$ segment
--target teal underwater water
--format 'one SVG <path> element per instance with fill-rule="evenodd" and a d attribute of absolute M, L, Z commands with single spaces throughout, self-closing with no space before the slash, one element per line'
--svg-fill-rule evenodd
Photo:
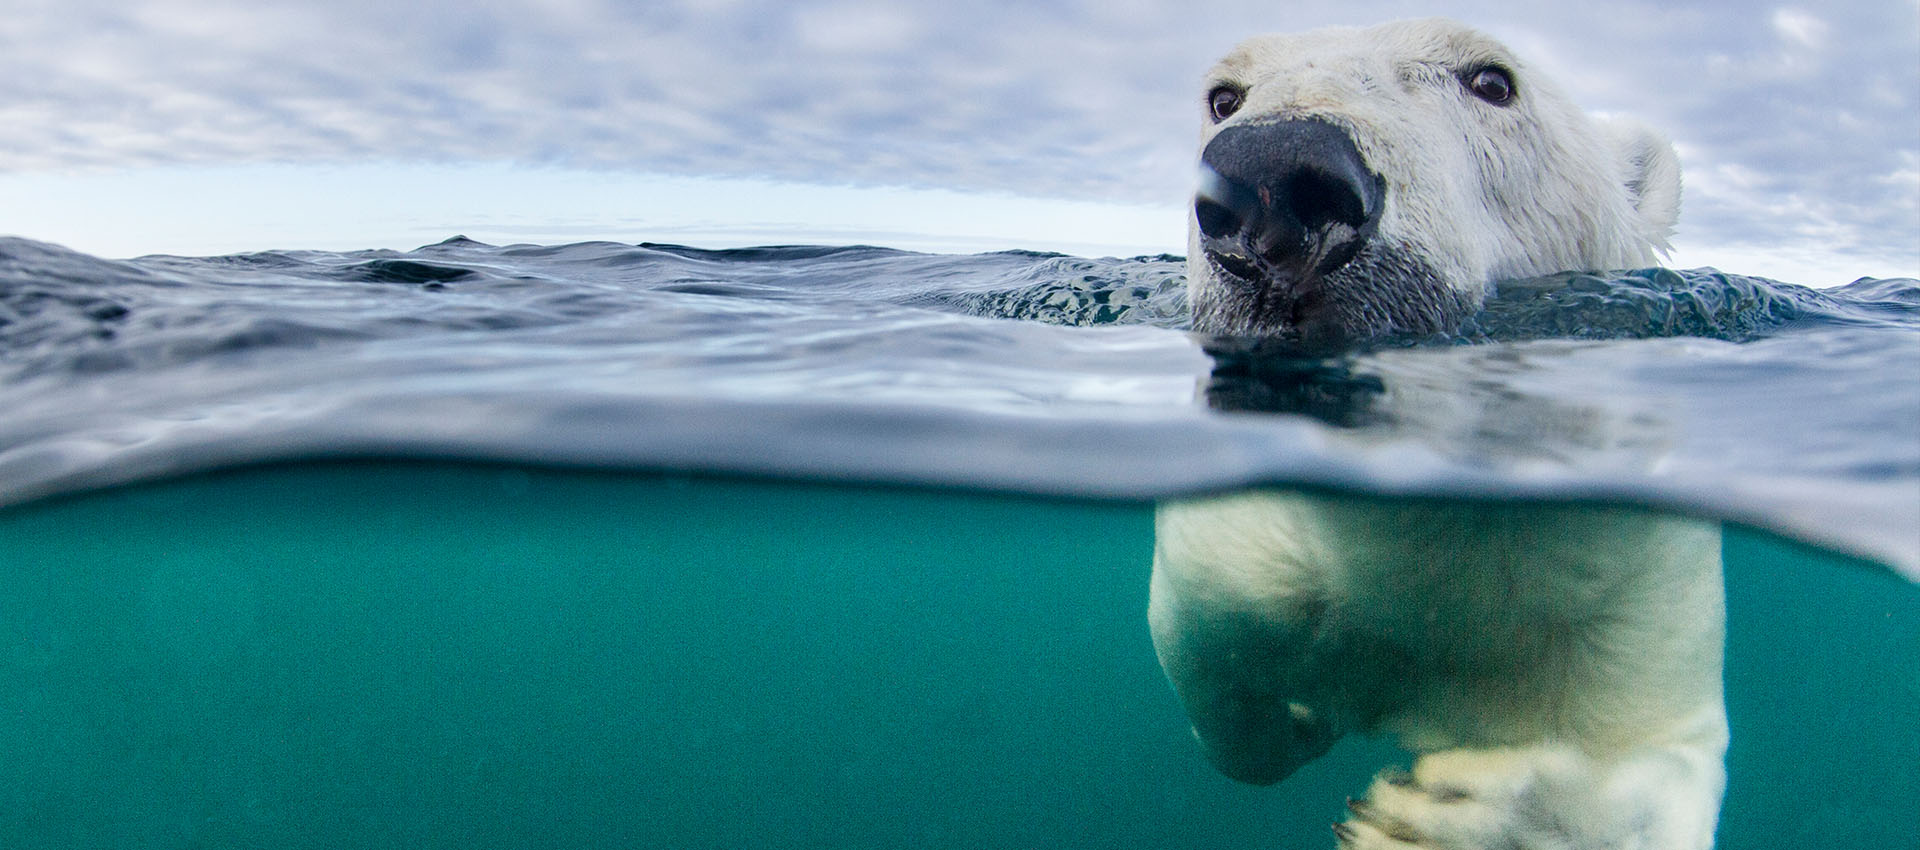
<path fill-rule="evenodd" d="M 621 847 L 748 848 L 1331 847 L 1329 825 L 1378 767 L 1406 757 L 1380 742 L 1350 740 L 1274 789 L 1237 785 L 1199 756 L 1143 626 L 1153 530 L 1151 505 L 959 492 L 416 462 L 343 462 L 254 468 L 56 499 L 0 514 L 7 588 L 0 602 L 0 838 L 5 847 Z M 1736 528 L 1726 534 L 1731 781 L 1720 834 L 1721 847 L 1913 847 L 1912 801 L 1920 797 L 1920 590 L 1879 568 Z"/>

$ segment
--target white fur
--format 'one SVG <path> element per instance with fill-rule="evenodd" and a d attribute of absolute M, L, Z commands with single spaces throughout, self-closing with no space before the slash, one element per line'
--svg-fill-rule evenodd
<path fill-rule="evenodd" d="M 1161 660 L 1190 712 L 1257 710 L 1246 715 L 1328 723 L 1333 733 L 1392 734 L 1418 755 L 1410 780 L 1384 772 L 1340 831 L 1342 847 L 1556 850 L 1697 850 L 1711 846 L 1723 786 L 1727 730 L 1721 683 L 1723 616 L 1718 526 L 1639 510 L 1599 506 L 1400 501 L 1293 492 L 1259 491 L 1163 504 L 1159 509 L 1150 619 Z M 1219 64 L 1209 85 L 1232 84 L 1247 92 L 1243 109 L 1201 138 L 1237 121 L 1312 117 L 1344 127 L 1388 189 L 1378 237 L 1419 255 L 1459 292 L 1483 292 L 1491 280 L 1575 269 L 1597 270 L 1647 264 L 1665 246 L 1680 204 L 1678 163 L 1668 142 L 1635 124 L 1593 121 L 1498 42 L 1453 23 L 1431 20 L 1250 39 Z M 1463 70 L 1487 63 L 1512 70 L 1519 94 L 1507 108 L 1481 102 L 1462 90 Z M 1235 742 L 1209 740 L 1196 713 L 1196 733 L 1215 756 Z M 1205 263 L 1194 264 L 1194 298 L 1207 298 Z"/>
<path fill-rule="evenodd" d="M 1379 780 L 1368 793 L 1376 818 L 1356 821 L 1351 847 L 1516 848 L 1687 850 L 1710 847 L 1723 785 L 1727 733 L 1720 677 L 1723 618 L 1718 526 L 1631 509 L 1593 506 L 1395 501 L 1271 490 L 1164 504 L 1159 509 L 1150 620 L 1164 664 L 1175 670 L 1177 653 L 1209 650 L 1181 637 L 1188 622 L 1223 609 L 1249 612 L 1353 652 L 1304 673 L 1315 678 L 1303 691 L 1364 695 L 1386 682 L 1399 704 L 1344 732 L 1392 735 L 1421 756 L 1413 768 L 1418 790 Z M 1334 703 L 1311 706 L 1323 716 L 1368 717 L 1373 706 Z M 1379 822 L 1397 822 L 1420 841 L 1389 841 Z M 1190 702 L 1210 682 L 1176 682 Z"/>
<path fill-rule="evenodd" d="M 1489 282 L 1573 270 L 1593 271 L 1648 266 L 1665 250 L 1680 208 L 1679 162 L 1670 144 L 1655 132 L 1631 122 L 1599 121 L 1583 113 L 1554 85 L 1494 39 L 1450 21 L 1429 19 L 1392 23 L 1365 29 L 1333 28 L 1292 35 L 1261 36 L 1244 41 L 1213 68 L 1207 89 L 1226 83 L 1246 91 L 1243 107 L 1225 122 L 1204 126 L 1201 148 L 1224 127 L 1285 118 L 1320 118 L 1348 131 L 1370 168 L 1386 180 L 1386 203 L 1377 239 L 1420 256 L 1456 290 L 1481 293 Z M 1460 76 L 1470 68 L 1490 63 L 1512 70 L 1518 92 L 1512 105 L 1498 106 L 1479 101 L 1464 89 Z M 1211 270 L 1196 262 L 1189 273 L 1194 286 L 1204 288 Z M 1197 222 L 1190 222 L 1189 258 L 1201 257 Z"/>

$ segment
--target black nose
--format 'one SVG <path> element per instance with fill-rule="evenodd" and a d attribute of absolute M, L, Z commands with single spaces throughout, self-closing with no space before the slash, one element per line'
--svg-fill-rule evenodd
<path fill-rule="evenodd" d="M 1349 262 L 1375 231 L 1383 205 L 1384 181 L 1370 170 L 1346 131 L 1319 120 L 1285 120 L 1228 127 L 1213 138 L 1201 155 L 1202 181 L 1194 203 L 1204 251 L 1238 277 L 1257 279 L 1284 276 L 1293 280 L 1326 274 Z"/>

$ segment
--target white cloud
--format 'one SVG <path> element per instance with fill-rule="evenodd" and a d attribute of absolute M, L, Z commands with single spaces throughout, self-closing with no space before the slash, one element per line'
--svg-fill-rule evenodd
<path fill-rule="evenodd" d="M 387 0 L 20 0 L 0 26 L 0 172 L 289 163 L 321 168 L 370 163 L 548 165 L 613 173 L 675 174 L 835 185 L 896 186 L 1150 206 L 1178 205 L 1190 186 L 1197 78 L 1218 53 L 1251 32 L 1441 12 L 1493 29 L 1548 65 L 1587 107 L 1641 117 L 1685 144 L 1690 171 L 1685 232 L 1706 243 L 1911 245 L 1909 183 L 1886 178 L 1913 168 L 1901 155 L 1920 134 L 1920 45 L 1910 35 L 1920 23 L 1912 5 L 1850 0 L 1756 16 L 1746 4 L 1716 0 L 1675 8 L 1649 0 L 1571 6 L 1452 0 L 1438 8 L 1405 0 L 1302 0 L 1281 13 L 1265 0 L 1195 0 L 1186 4 L 1068 2 L 879 3 L 872 0 L 703 0 L 637 4 L 606 0 L 391 3 Z M 1807 72 L 1835 44 L 1848 48 L 1848 77 Z M 1803 204 L 1821 209 L 1820 225 L 1810 231 Z M 1920 247 L 1904 261 L 1920 271 Z"/>
<path fill-rule="evenodd" d="M 1916 206 L 1920 206 L 1920 150 L 1909 149 L 1898 152 L 1900 163 L 1899 167 L 1879 178 L 1893 188 Z"/>
<path fill-rule="evenodd" d="M 926 28 L 924 22 L 902 5 L 873 2 L 840 2 L 796 8 L 792 15 L 794 31 L 800 43 L 812 50 L 828 53 L 887 53 L 909 49 L 918 43 Z"/>
<path fill-rule="evenodd" d="M 1830 31 L 1828 23 L 1811 14 L 1797 9 L 1779 8 L 1772 14 L 1770 21 L 1776 33 L 1791 44 L 1807 50 L 1817 51 L 1825 49 Z"/>

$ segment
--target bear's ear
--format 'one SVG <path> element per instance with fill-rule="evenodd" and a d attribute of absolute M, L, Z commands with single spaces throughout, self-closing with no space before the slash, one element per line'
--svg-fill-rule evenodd
<path fill-rule="evenodd" d="M 1651 246 L 1664 254 L 1670 250 L 1669 240 L 1678 218 L 1681 198 L 1681 173 L 1678 155 L 1670 142 L 1658 132 L 1632 121 L 1614 120 L 1605 123 L 1619 172 L 1638 218 L 1641 234 Z"/>

